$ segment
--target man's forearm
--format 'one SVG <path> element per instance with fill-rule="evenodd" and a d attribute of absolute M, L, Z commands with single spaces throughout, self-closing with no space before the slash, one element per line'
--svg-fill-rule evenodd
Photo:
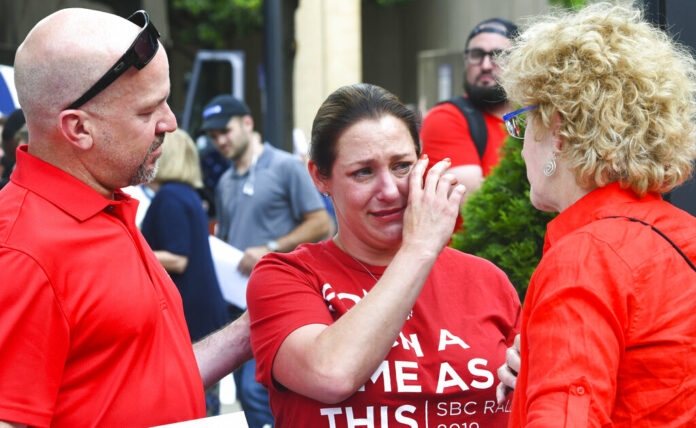
<path fill-rule="evenodd" d="M 242 316 L 222 329 L 210 335 L 193 345 L 194 352 L 198 365 L 204 387 L 208 388 L 252 358 L 252 353 L 249 338 L 249 315 L 245 311 Z"/>
<path fill-rule="evenodd" d="M 314 242 L 326 237 L 329 231 L 331 219 L 325 209 L 321 209 L 305 214 L 303 222 L 296 226 L 292 231 L 285 235 L 276 239 L 280 252 L 288 252 L 292 251 L 299 245 L 303 243 Z"/>
<path fill-rule="evenodd" d="M 470 195 L 480 188 L 483 181 L 483 176 L 481 167 L 478 165 L 461 165 L 452 167 L 448 171 L 448 173 L 454 174 L 460 184 L 462 184 L 466 187 L 466 191 L 461 201 L 461 207 L 465 205 L 466 201 Z"/>
<path fill-rule="evenodd" d="M 27 427 L 27 425 L 10 422 L 4 421 L 0 421 L 0 428 L 23 428 Z"/>

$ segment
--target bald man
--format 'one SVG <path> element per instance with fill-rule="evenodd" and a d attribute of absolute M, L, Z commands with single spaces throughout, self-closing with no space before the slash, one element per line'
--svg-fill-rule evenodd
<path fill-rule="evenodd" d="M 191 348 L 180 297 L 176 288 L 135 226 L 136 202 L 118 189 L 145 182 L 153 178 L 165 133 L 176 129 L 176 120 L 166 101 L 170 90 L 168 59 L 147 14 L 140 11 L 127 20 L 114 15 L 82 9 L 64 9 L 45 18 L 34 27 L 17 51 L 15 61 L 15 82 L 29 132 L 29 144 L 17 149 L 17 165 L 10 182 L 0 193 L 0 426 L 151 426 L 205 416 L 204 389 L 250 357 L 247 316 Z"/>

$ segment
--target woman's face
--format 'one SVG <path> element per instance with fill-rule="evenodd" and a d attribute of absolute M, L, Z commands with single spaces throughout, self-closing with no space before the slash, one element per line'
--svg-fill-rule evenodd
<path fill-rule="evenodd" d="M 330 178 L 324 180 L 325 189 L 331 193 L 339 228 L 339 240 L 344 244 L 354 243 L 368 246 L 377 250 L 389 250 L 398 249 L 402 238 L 403 216 L 407 204 L 409 188 L 409 173 L 417 158 L 413 140 L 405 123 L 391 115 L 385 115 L 378 119 L 364 119 L 352 125 L 343 132 L 336 143 L 336 156 L 331 172 Z"/>
<path fill-rule="evenodd" d="M 558 177 L 558 171 L 550 177 L 544 176 L 544 165 L 551 160 L 554 152 L 554 143 L 555 137 L 551 129 L 545 129 L 538 118 L 533 118 L 530 113 L 526 124 L 523 147 L 521 154 L 526 164 L 527 177 L 530 184 L 530 199 L 533 205 L 538 209 L 544 211 L 558 211 L 555 200 L 558 195 L 553 186 Z"/>

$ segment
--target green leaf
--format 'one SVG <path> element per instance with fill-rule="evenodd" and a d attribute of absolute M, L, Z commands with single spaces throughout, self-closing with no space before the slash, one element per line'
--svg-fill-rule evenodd
<path fill-rule="evenodd" d="M 171 0 L 171 12 L 178 29 L 175 35 L 185 42 L 209 48 L 227 48 L 234 37 L 242 36 L 261 31 L 263 20 L 261 7 L 263 0 Z"/>
<path fill-rule="evenodd" d="M 570 9 L 578 10 L 582 8 L 587 5 L 587 0 L 550 0 L 550 3 L 553 5 L 562 7 Z"/>

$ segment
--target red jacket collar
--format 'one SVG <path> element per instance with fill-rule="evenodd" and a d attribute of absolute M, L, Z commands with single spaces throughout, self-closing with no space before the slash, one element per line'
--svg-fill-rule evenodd
<path fill-rule="evenodd" d="M 619 183 L 615 182 L 602 187 L 595 189 L 589 193 L 562 212 L 547 225 L 547 231 L 545 239 L 544 252 L 557 241 L 568 234 L 596 220 L 610 216 L 625 215 L 625 211 L 621 206 L 640 200 L 655 201 L 663 199 L 659 194 L 650 193 L 641 199 L 631 189 L 622 189 Z"/>

